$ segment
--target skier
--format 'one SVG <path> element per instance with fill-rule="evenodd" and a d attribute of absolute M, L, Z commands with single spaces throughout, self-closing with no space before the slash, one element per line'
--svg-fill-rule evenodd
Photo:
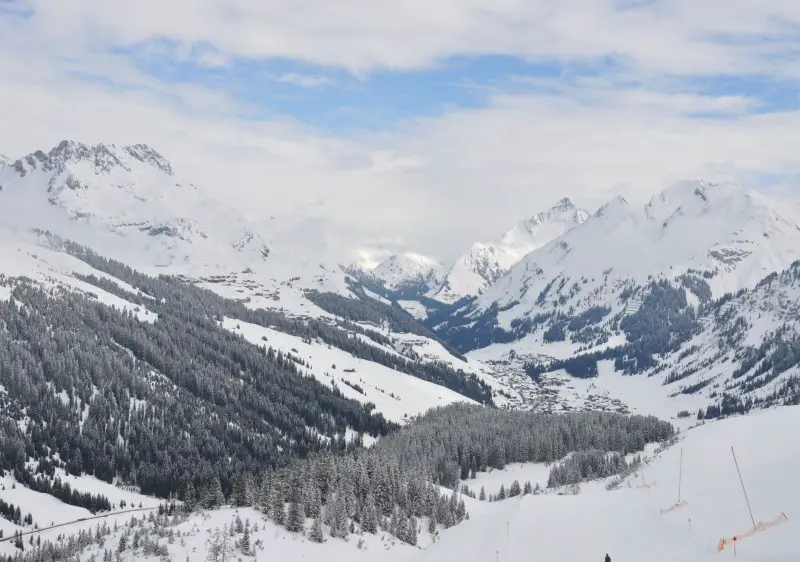
<path fill-rule="evenodd" d="M 611 559 L 609 555 L 607 553 L 605 557 L 605 562 L 611 562 Z"/>

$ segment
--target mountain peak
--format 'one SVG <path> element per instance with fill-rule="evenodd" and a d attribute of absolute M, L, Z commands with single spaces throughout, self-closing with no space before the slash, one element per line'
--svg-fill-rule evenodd
<path fill-rule="evenodd" d="M 551 212 L 564 212 L 576 209 L 575 205 L 573 203 L 569 198 L 566 197 L 561 199 L 552 207 L 550 209 Z"/>
<path fill-rule="evenodd" d="M 501 236 L 500 243 L 506 246 L 515 248 L 521 246 L 522 250 L 513 250 L 517 254 L 521 251 L 526 254 L 534 249 L 543 245 L 572 227 L 582 223 L 589 217 L 588 213 L 576 207 L 569 198 L 562 198 L 547 211 L 538 214 L 516 225 Z M 547 226 L 552 223 L 552 227 Z M 549 232 L 540 232 L 545 230 Z"/>
<path fill-rule="evenodd" d="M 665 226 L 673 223 L 679 217 L 696 217 L 710 214 L 716 216 L 734 214 L 759 215 L 764 216 L 776 213 L 780 214 L 777 206 L 770 198 L 750 191 L 738 184 L 729 182 L 713 183 L 700 180 L 677 182 L 649 200 L 644 210 L 647 218 Z"/>
<path fill-rule="evenodd" d="M 13 166 L 20 175 L 24 176 L 33 171 L 39 169 L 46 172 L 64 173 L 70 165 L 83 164 L 88 164 L 93 172 L 98 175 L 108 173 L 117 168 L 130 172 L 132 161 L 137 161 L 155 168 L 167 175 L 172 177 L 173 173 L 170 163 L 159 153 L 145 144 L 128 145 L 120 147 L 104 144 L 90 145 L 71 140 L 63 140 L 46 153 L 40 149 L 14 162 Z"/>
<path fill-rule="evenodd" d="M 392 254 L 382 259 L 378 256 L 384 252 L 361 250 L 357 260 L 344 268 L 345 271 L 363 282 L 376 283 L 384 289 L 409 295 L 417 296 L 425 293 L 438 284 L 442 271 L 442 265 L 434 258 L 414 252 L 407 252 Z"/>
<path fill-rule="evenodd" d="M 455 301 L 465 296 L 476 296 L 482 293 L 510 270 L 510 268 L 532 251 L 543 246 L 589 219 L 589 213 L 577 208 L 569 198 L 562 198 L 551 208 L 517 224 L 503 234 L 499 240 L 489 244 L 475 243 L 468 252 L 455 261 L 434 297 L 445 302 Z"/>
<path fill-rule="evenodd" d="M 533 251 L 511 269 L 502 280 L 480 296 L 477 306 L 483 310 L 495 303 L 523 302 L 517 314 L 539 314 L 555 306 L 560 309 L 579 308 L 589 302 L 602 302 L 612 308 L 618 305 L 620 287 L 648 284 L 653 279 L 678 279 L 687 272 L 697 275 L 708 288 L 708 294 L 714 297 L 751 286 L 769 272 L 782 269 L 800 257 L 800 205 L 791 201 L 780 201 L 734 184 L 687 181 L 672 185 L 651 199 L 646 206 L 632 205 L 622 197 L 616 197 L 600 208 L 593 217 L 543 248 Z M 576 286 L 575 294 L 539 301 L 538 297 L 558 277 L 560 286 Z M 601 301 L 599 294 L 617 290 L 609 301 Z"/>
<path fill-rule="evenodd" d="M 628 212 L 630 209 L 628 202 L 622 195 L 618 195 L 597 210 L 594 216 L 603 217 L 609 217 L 614 215 L 618 212 Z"/>
<path fill-rule="evenodd" d="M 124 146 L 123 150 L 128 153 L 131 157 L 144 163 L 150 164 L 158 168 L 168 175 L 173 175 L 173 171 L 170 162 L 154 149 L 145 144 L 137 144 L 133 145 Z"/>

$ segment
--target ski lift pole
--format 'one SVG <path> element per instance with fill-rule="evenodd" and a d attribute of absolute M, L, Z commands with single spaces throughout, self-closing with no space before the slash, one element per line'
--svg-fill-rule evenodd
<path fill-rule="evenodd" d="M 731 446 L 731 449 L 737 471 L 740 481 L 743 492 L 751 519 L 753 526 L 753 530 L 756 526 L 749 500 L 747 496 L 746 491 L 741 474 L 738 463 L 733 446 Z"/>
<path fill-rule="evenodd" d="M 681 500 L 681 496 L 682 474 L 682 469 L 683 451 L 681 447 L 680 457 L 679 474 L 678 499 L 678 502 L 676 503 L 680 504 Z"/>

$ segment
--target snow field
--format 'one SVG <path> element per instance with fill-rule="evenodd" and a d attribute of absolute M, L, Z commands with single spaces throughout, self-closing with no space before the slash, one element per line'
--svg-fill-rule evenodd
<path fill-rule="evenodd" d="M 737 559 L 780 562 L 798 559 L 796 514 L 800 513 L 800 489 L 796 479 L 800 448 L 792 438 L 793 429 L 800 421 L 800 407 L 785 407 L 707 424 L 687 431 L 678 443 L 660 454 L 645 467 L 646 482 L 654 483 L 650 489 L 640 488 L 641 475 L 633 475 L 616 491 L 565 496 L 528 496 L 487 504 L 488 508 L 443 534 L 442 539 L 416 558 L 415 562 L 462 562 L 544 560 L 551 562 L 573 562 L 577 560 L 602 560 L 607 552 L 614 562 L 672 562 L 676 561 L 695 562 L 734 555 L 730 547 L 718 553 L 719 539 L 747 532 L 753 527 L 731 453 L 734 447 L 756 521 L 769 521 L 784 513 L 788 517 L 779 525 L 741 540 L 737 543 Z M 680 498 L 688 503 L 681 508 L 664 514 L 660 511 L 677 504 L 681 449 L 683 453 Z"/>
<path fill-rule="evenodd" d="M 258 522 L 259 530 L 252 534 L 250 543 L 260 545 L 253 556 L 236 555 L 244 560 L 275 559 L 290 562 L 306 560 L 393 562 L 463 562 L 537 560 L 572 562 L 576 560 L 601 560 L 607 551 L 615 562 L 675 562 L 700 562 L 733 554 L 730 546 L 718 553 L 718 540 L 746 533 L 753 527 L 730 450 L 733 445 L 756 522 L 767 522 L 784 513 L 781 524 L 738 541 L 736 558 L 764 562 L 786 562 L 797 559 L 795 514 L 800 513 L 800 487 L 796 483 L 796 467 L 800 459 L 800 448 L 792 438 L 793 430 L 800 421 L 800 407 L 784 407 L 701 425 L 682 433 L 676 444 L 652 457 L 649 450 L 644 475 L 651 488 L 639 488 L 643 478 L 640 473 L 629 476 L 616 491 L 605 491 L 601 481 L 588 484 L 578 496 L 558 495 L 525 496 L 491 503 L 464 498 L 471 518 L 452 529 L 441 531 L 436 542 L 423 530 L 418 548 L 406 545 L 386 535 L 351 535 L 348 541 L 329 538 L 322 546 L 271 524 L 257 510 L 228 508 L 196 514 L 173 529 L 181 534 L 168 546 L 170 560 L 205 561 L 206 540 L 213 529 L 231 523 L 237 512 L 242 519 Z M 21 488 L 10 490 L 10 476 L 0 497 L 20 505 L 37 520 L 49 513 L 60 521 L 88 516 L 87 511 L 63 505 L 56 499 Z M 514 464 L 466 482 L 475 491 L 484 485 L 488 494 L 515 480 L 545 481 L 547 466 Z M 41 533 L 45 539 L 94 527 L 98 521 L 87 521 Z M 110 493 L 107 485 L 88 477 L 70 479 L 80 490 Z M 122 560 L 155 560 L 129 548 L 123 555 Z M 108 537 L 103 547 L 115 550 L 122 531 Z M 133 514 L 120 514 L 109 517 L 108 524 L 128 522 Z M 103 552 L 93 545 L 81 558 L 86 561 Z M 662 513 L 677 503 L 680 473 L 680 500 L 687 502 L 678 510 Z M 0 553 L 13 553 L 13 545 L 0 542 Z M 16 527 L 0 519 L 6 537 Z"/>
<path fill-rule="evenodd" d="M 304 360 L 310 367 L 300 367 L 302 371 L 312 375 L 324 384 L 330 384 L 334 381 L 344 396 L 363 402 L 374 402 L 377 411 L 383 413 L 387 419 L 400 423 L 431 408 L 457 402 L 475 402 L 449 389 L 391 369 L 379 364 L 356 358 L 344 351 L 315 342 L 306 343 L 300 338 L 271 329 L 225 317 L 222 324 L 224 328 L 241 335 L 251 343 L 261 346 L 271 346 L 276 350 Z M 345 380 L 363 387 L 365 395 L 346 384 Z M 352 368 L 354 372 L 344 372 Z"/>
<path fill-rule="evenodd" d="M 125 500 L 127 504 L 126 509 L 138 508 L 140 502 L 143 508 L 157 507 L 161 501 L 155 498 L 119 488 L 90 476 L 77 477 L 69 475 L 58 469 L 57 474 L 64 483 L 69 482 L 74 490 L 105 495 L 112 504 L 116 504 L 116 509 L 110 513 L 100 513 L 96 515 L 108 516 L 100 519 L 88 519 L 95 516 L 87 509 L 67 504 L 50 495 L 34 491 L 20 484 L 10 475 L 0 478 L 0 499 L 19 507 L 23 517 L 30 513 L 36 526 L 42 530 L 32 534 L 34 541 L 40 536 L 42 541 L 50 540 L 54 541 L 60 535 L 76 534 L 81 530 L 95 527 L 105 521 L 112 528 L 115 522 L 120 525 L 134 515 L 139 517 L 147 515 L 147 511 L 134 513 L 122 513 L 119 504 L 120 500 Z M 16 530 L 25 533 L 36 530 L 29 526 L 19 526 L 0 516 L 0 528 L 5 538 L 11 537 Z M 0 545 L 0 555 L 12 555 L 18 552 L 11 541 L 2 541 Z M 60 525 L 64 523 L 71 524 L 46 530 L 50 525 Z M 25 535 L 25 546 L 29 546 L 30 535 Z"/>
<path fill-rule="evenodd" d="M 173 543 L 169 544 L 164 538 L 159 541 L 169 549 L 169 560 L 178 561 L 202 562 L 206 560 L 208 541 L 214 529 L 233 525 L 237 515 L 244 521 L 249 520 L 251 525 L 257 522 L 258 530 L 251 533 L 251 544 L 254 548 L 253 555 L 247 556 L 237 549 L 234 559 L 252 561 L 270 560 L 292 562 L 323 560 L 330 562 L 372 561 L 391 562 L 405 560 L 419 550 L 415 547 L 409 546 L 386 534 L 370 535 L 351 535 L 347 541 L 329 538 L 325 543 L 319 544 L 309 541 L 305 536 L 293 534 L 265 519 L 263 514 L 253 508 L 224 508 L 195 515 L 187 521 L 172 528 L 176 535 Z M 146 556 L 139 550 L 128 549 L 122 556 L 122 560 L 148 562 L 162 560 L 155 556 Z M 94 546 L 83 553 L 81 560 L 86 562 L 94 555 L 101 560 L 104 550 Z M 115 553 L 122 532 L 110 536 L 104 547 Z M 242 537 L 241 533 L 230 539 L 238 541 Z M 310 519 L 306 524 L 306 530 L 311 527 Z"/>
<path fill-rule="evenodd" d="M 93 274 L 98 277 L 108 279 L 123 288 L 136 294 L 141 293 L 122 281 L 104 273 L 96 270 L 87 264 L 67 254 L 36 245 L 32 240 L 28 240 L 24 237 L 19 237 L 8 231 L 0 228 L 0 272 L 8 276 L 22 276 L 27 277 L 41 284 L 44 288 L 61 287 L 95 295 L 100 302 L 117 309 L 133 311 L 138 319 L 145 322 L 155 322 L 157 315 L 143 306 L 137 305 L 76 278 L 75 273 L 87 275 Z M 10 287 L 0 287 L 0 298 L 7 299 L 10 294 Z"/>
<path fill-rule="evenodd" d="M 464 482 L 471 490 L 478 494 L 483 486 L 486 495 L 497 494 L 502 485 L 507 493 L 510 487 L 516 479 L 522 487 L 528 480 L 534 488 L 539 484 L 541 488 L 546 488 L 550 471 L 552 464 L 548 465 L 541 463 L 514 463 L 508 465 L 502 470 L 494 470 L 477 474 L 475 479 L 471 479 Z"/>

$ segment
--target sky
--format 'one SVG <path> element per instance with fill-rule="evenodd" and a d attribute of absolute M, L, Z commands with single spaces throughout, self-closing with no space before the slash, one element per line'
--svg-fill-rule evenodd
<path fill-rule="evenodd" d="M 0 0 L 0 153 L 12 159 L 67 138 L 89 143 L 147 143 L 170 159 L 178 175 L 193 181 L 254 219 L 270 216 L 297 217 L 304 224 L 325 225 L 358 243 L 428 253 L 446 262 L 477 241 L 494 240 L 514 223 L 546 209 L 565 196 L 591 211 L 618 194 L 641 203 L 670 184 L 684 179 L 731 180 L 772 194 L 800 196 L 800 1 L 788 0 L 417 0 L 260 1 L 236 0 Z"/>

